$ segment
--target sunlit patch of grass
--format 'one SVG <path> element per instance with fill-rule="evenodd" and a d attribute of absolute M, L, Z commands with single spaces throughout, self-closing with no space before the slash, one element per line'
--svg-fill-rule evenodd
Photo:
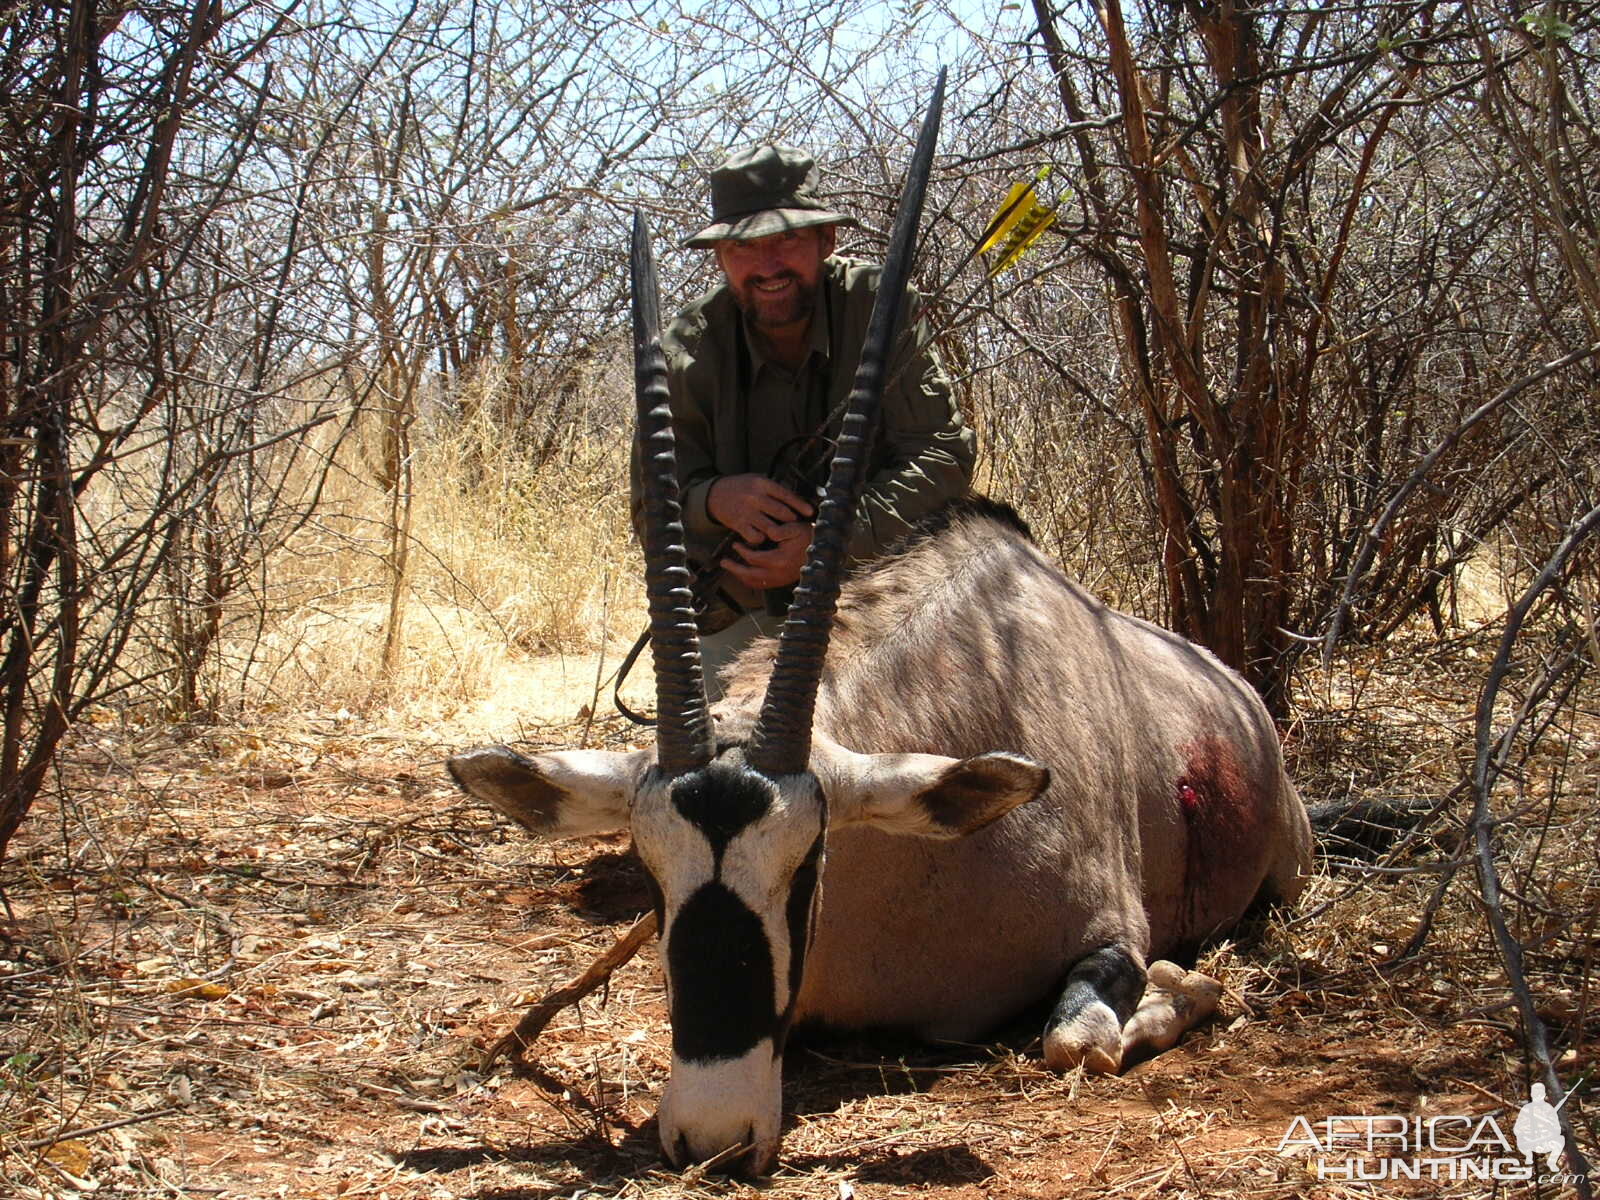
<path fill-rule="evenodd" d="M 611 640 L 631 635 L 643 612 L 638 563 L 628 520 L 626 432 L 594 429 L 553 446 L 515 446 L 487 417 L 438 423 L 414 439 L 400 604 L 395 603 L 393 496 L 377 482 L 365 444 L 375 434 L 360 429 L 337 450 L 337 468 L 323 486 L 321 512 L 267 566 L 272 591 L 256 621 L 238 621 L 221 657 L 233 672 L 232 691 L 248 706 L 310 696 L 323 708 L 472 702 L 495 688 L 512 662 L 552 655 L 591 656 Z"/>

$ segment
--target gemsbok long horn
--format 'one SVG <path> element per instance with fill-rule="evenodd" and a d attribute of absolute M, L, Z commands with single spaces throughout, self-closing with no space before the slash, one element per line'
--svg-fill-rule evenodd
<path fill-rule="evenodd" d="M 648 225 L 642 213 L 635 210 L 630 257 L 638 432 L 643 484 L 645 576 L 657 697 L 657 762 L 668 776 L 696 770 L 711 760 L 713 744 L 692 595 L 671 422 L 667 367 L 660 340 L 659 294 Z"/>
<path fill-rule="evenodd" d="M 945 72 L 942 68 L 919 135 L 903 190 L 848 407 L 815 524 L 812 542 L 781 636 L 776 661 L 746 755 L 749 764 L 767 775 L 793 774 L 807 770 L 815 702 L 840 587 L 840 574 L 855 507 L 865 481 L 866 460 L 884 385 L 884 378 L 915 253 L 916 239 L 942 112 Z"/>

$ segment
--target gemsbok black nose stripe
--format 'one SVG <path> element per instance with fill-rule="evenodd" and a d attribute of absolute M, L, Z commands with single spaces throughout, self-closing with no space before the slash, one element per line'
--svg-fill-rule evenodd
<path fill-rule="evenodd" d="M 679 1057 L 696 1062 L 735 1059 L 746 1054 L 764 1039 L 777 1036 L 778 1022 L 772 954 L 762 922 L 734 892 L 718 881 L 704 884 L 693 893 L 672 922 L 667 941 L 668 976 L 671 981 L 671 1020 L 674 1049 Z"/>

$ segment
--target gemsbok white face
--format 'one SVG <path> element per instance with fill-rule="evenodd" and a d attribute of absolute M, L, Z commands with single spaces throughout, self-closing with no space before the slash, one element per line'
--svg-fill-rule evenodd
<path fill-rule="evenodd" d="M 673 1067 L 659 1113 L 660 1137 L 668 1158 L 681 1165 L 713 1158 L 753 1174 L 771 1169 L 780 1141 L 782 1056 L 811 936 L 825 836 L 830 826 L 868 825 L 896 834 L 952 839 L 972 832 L 1038 794 L 1048 781 L 1045 770 L 1015 755 L 995 754 L 960 760 L 925 754 L 860 755 L 816 738 L 809 771 L 772 778 L 748 764 L 741 745 L 730 746 L 704 766 L 671 777 L 657 768 L 653 752 L 570 751 L 525 758 L 501 747 L 474 751 L 451 760 L 451 771 L 463 787 L 542 837 L 576 836 L 629 827 L 656 895 L 672 1030 Z"/>
<path fill-rule="evenodd" d="M 781 786 L 729 757 L 672 780 L 638 809 L 634 839 L 660 898 L 660 921 L 673 1041 L 672 1075 L 659 1112 L 661 1143 L 676 1164 L 709 1159 L 733 1146 L 752 1146 L 751 1167 L 768 1170 L 777 1149 L 781 1111 L 781 1056 L 806 951 L 826 819 L 822 794 L 809 776 L 792 777 Z"/>

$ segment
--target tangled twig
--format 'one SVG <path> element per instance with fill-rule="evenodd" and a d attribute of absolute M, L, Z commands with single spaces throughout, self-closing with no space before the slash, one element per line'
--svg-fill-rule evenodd
<path fill-rule="evenodd" d="M 651 911 L 642 916 L 610 947 L 591 963 L 576 980 L 550 991 L 526 1012 L 513 1029 L 494 1043 L 484 1055 L 480 1069 L 486 1075 L 501 1058 L 509 1055 L 518 1060 L 559 1011 L 578 1002 L 603 985 L 618 968 L 630 960 L 647 940 L 657 932 L 657 913 Z"/>

